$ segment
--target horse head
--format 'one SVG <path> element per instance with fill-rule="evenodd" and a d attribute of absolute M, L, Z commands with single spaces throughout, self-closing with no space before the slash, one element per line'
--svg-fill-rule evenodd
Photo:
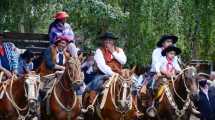
<path fill-rule="evenodd" d="M 81 64 L 78 58 L 70 57 L 71 58 L 67 61 L 66 66 L 63 77 L 64 77 L 64 75 L 66 76 L 69 81 L 70 86 L 73 88 L 78 85 L 82 84 L 83 83 L 84 75 L 82 71 L 81 73 Z"/>
<path fill-rule="evenodd" d="M 197 72 L 196 68 L 192 66 L 188 66 L 188 67 L 184 69 L 181 73 L 183 82 L 184 82 L 184 87 L 185 85 L 186 90 L 189 94 L 191 98 L 194 98 L 192 97 L 197 96 L 199 91 L 198 86 L 197 76 Z"/>
<path fill-rule="evenodd" d="M 29 74 L 25 76 L 25 83 L 24 85 L 27 98 L 28 102 L 29 110 L 31 114 L 36 114 L 37 112 L 37 105 L 38 101 L 39 87 L 40 76 L 38 75 L 33 74 Z"/>
<path fill-rule="evenodd" d="M 122 74 L 118 76 L 118 78 L 116 82 L 116 87 L 118 91 L 117 94 L 117 102 L 119 107 L 118 107 L 121 112 L 126 112 L 130 110 L 132 106 L 131 88 L 132 82 L 132 76 L 134 72 L 134 69 L 131 70 L 125 69 L 123 71 L 122 69 Z"/>

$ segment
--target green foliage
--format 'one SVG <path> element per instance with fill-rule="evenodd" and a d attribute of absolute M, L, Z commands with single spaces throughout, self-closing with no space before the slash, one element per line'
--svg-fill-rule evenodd
<path fill-rule="evenodd" d="M 0 31 L 36 32 L 41 33 L 47 33 L 48 25 L 52 22 L 52 18 L 55 12 L 61 10 L 67 10 L 70 15 L 69 22 L 73 27 L 75 33 L 83 39 L 82 47 L 95 49 L 97 47 L 98 39 L 97 39 L 100 34 L 105 31 L 111 31 L 121 38 L 117 42 L 119 46 L 124 48 L 128 57 L 128 64 L 149 64 L 151 60 L 151 54 L 155 46 L 161 35 L 166 34 L 174 34 L 179 37 L 179 41 L 177 45 L 183 49 L 183 53 L 182 56 L 184 60 L 197 59 L 206 59 L 215 61 L 214 52 L 215 54 L 215 42 L 214 38 L 215 30 L 215 1 L 213 0 L 0 0 Z"/>

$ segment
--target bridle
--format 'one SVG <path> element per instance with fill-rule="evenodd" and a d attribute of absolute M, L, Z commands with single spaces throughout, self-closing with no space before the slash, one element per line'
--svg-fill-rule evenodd
<path fill-rule="evenodd" d="M 175 111 L 176 115 L 180 118 L 181 117 L 185 114 L 185 112 L 188 108 L 191 103 L 190 96 L 191 91 L 188 87 L 186 83 L 185 75 L 185 71 L 189 70 L 190 69 L 196 69 L 193 67 L 188 67 L 184 69 L 177 75 L 175 81 L 172 76 L 171 78 L 172 86 L 173 87 L 173 91 L 178 98 L 184 103 L 184 105 L 181 110 L 178 107 L 175 101 L 172 93 L 170 89 L 169 85 L 164 85 L 164 93 L 165 93 L 170 104 Z M 178 93 L 175 88 L 175 83 L 178 79 L 179 75 L 180 77 L 182 74 L 182 77 L 183 83 L 186 89 L 187 94 L 188 92 L 186 99 L 184 100 Z M 194 74 L 193 72 L 192 74 Z"/>
<path fill-rule="evenodd" d="M 67 70 L 67 73 L 69 77 L 70 81 L 72 81 L 72 85 L 81 84 L 82 84 L 84 77 L 83 79 L 83 75 L 80 75 L 83 73 L 79 72 L 79 76 L 81 76 L 80 79 L 81 80 L 73 80 L 73 78 L 71 76 L 76 74 L 75 73 L 74 71 L 79 69 L 80 64 L 78 60 L 77 60 L 72 59 L 67 62 L 70 64 L 74 64 L 74 67 L 77 69 L 73 70 L 72 75 L 71 74 L 70 69 Z"/>
<path fill-rule="evenodd" d="M 34 100 L 32 101 L 37 101 L 37 99 L 39 91 L 37 84 L 38 81 L 39 83 L 38 75 L 33 76 L 29 76 L 25 77 L 26 81 L 25 80 L 25 84 L 30 84 L 35 86 L 32 86 L 36 88 L 36 91 L 33 92 L 37 92 L 33 94 L 35 95 L 30 94 L 32 93 L 27 93 L 27 91 L 25 85 L 23 85 L 24 89 L 25 95 L 26 96 L 28 100 L 28 104 L 26 106 L 22 107 L 22 108 L 18 106 L 14 99 L 12 92 L 13 84 L 15 80 L 16 76 L 17 75 L 13 75 L 10 81 L 10 83 L 7 82 L 9 82 L 8 80 L 3 82 L 2 85 L 2 92 L 4 92 L 4 93 L 16 111 L 18 115 L 18 120 L 25 120 L 26 118 L 31 116 L 31 113 L 29 113 L 33 111 L 30 110 L 29 101 Z M 25 115 L 22 115 L 21 112 L 25 112 L 23 111 L 27 111 Z M 8 85 L 10 88 L 8 93 L 7 89 Z M 28 89 L 30 89 L 29 87 Z"/>
<path fill-rule="evenodd" d="M 191 91 L 188 87 L 186 82 L 185 73 L 184 75 L 185 71 L 186 71 L 190 69 L 194 69 L 194 70 L 196 69 L 192 66 L 193 67 L 188 67 L 182 70 L 175 78 L 175 81 L 172 76 L 171 78 L 171 81 L 173 85 L 173 88 L 174 92 L 179 99 L 184 102 L 187 101 L 183 99 L 178 93 L 175 88 L 175 82 L 178 80 L 179 76 L 182 76 L 183 83 L 186 89 L 186 91 L 188 94 L 188 96 L 191 92 Z M 193 74 L 195 73 L 191 73 Z M 191 75 L 193 76 L 195 75 Z"/>
<path fill-rule="evenodd" d="M 75 91 L 74 90 L 74 86 L 78 84 L 81 84 L 83 80 L 83 78 L 80 79 L 82 80 L 73 80 L 72 75 L 75 75 L 75 70 L 78 70 L 79 70 L 80 63 L 77 62 L 79 61 L 72 59 L 68 61 L 69 64 L 73 64 L 74 66 L 72 67 L 76 67 L 74 68 L 76 69 L 72 71 L 68 68 L 69 69 L 65 70 L 66 74 L 68 74 L 69 79 L 71 83 L 70 86 L 72 87 L 66 88 L 62 82 L 62 80 L 58 80 L 58 81 L 55 79 L 53 91 L 54 92 L 54 96 L 58 104 L 63 110 L 67 112 L 71 112 L 75 107 L 77 103 L 77 96 Z M 73 91 L 74 97 L 74 101 L 71 107 L 67 107 L 62 103 L 57 95 L 56 90 L 56 83 L 59 83 L 60 87 L 64 90 L 68 92 L 69 91 Z M 81 76 L 81 73 L 78 74 Z"/>
<path fill-rule="evenodd" d="M 110 87 L 110 91 L 111 99 L 116 111 L 122 114 L 124 114 L 128 112 L 128 111 L 132 109 L 132 104 L 131 89 L 130 87 L 132 83 L 132 79 L 131 77 L 127 78 L 125 78 L 121 76 L 118 74 L 116 74 L 116 76 L 112 83 Z M 121 102 L 122 105 L 117 105 L 116 103 L 116 96 L 115 98 L 116 91 L 115 93 L 116 89 L 116 87 L 117 82 L 122 86 L 119 89 L 117 96 L 118 99 L 117 100 L 117 102 Z M 120 95 L 121 91 L 122 91 L 122 99 L 120 99 Z M 127 94 L 129 88 L 129 92 L 127 96 Z M 126 97 L 130 97 L 129 99 Z M 128 107 L 126 105 L 127 103 Z M 123 91 L 121 90 L 123 89 Z"/>

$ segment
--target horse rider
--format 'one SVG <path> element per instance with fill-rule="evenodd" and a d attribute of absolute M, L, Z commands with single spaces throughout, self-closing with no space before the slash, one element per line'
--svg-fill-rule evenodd
<path fill-rule="evenodd" d="M 163 49 L 168 48 L 166 47 L 173 45 L 174 43 L 175 45 L 178 39 L 178 37 L 173 35 L 163 35 L 157 43 L 157 48 L 154 49 L 152 54 L 152 58 L 151 71 L 152 73 L 156 73 L 156 64 L 159 63 L 161 58 L 163 57 L 162 54 L 161 55 Z"/>
<path fill-rule="evenodd" d="M 84 73 L 85 79 L 84 77 L 84 82 L 86 85 L 90 83 L 94 78 L 96 74 L 95 65 L 94 56 L 94 52 L 92 51 L 89 52 L 91 53 L 88 53 L 86 60 L 82 63 L 81 68 Z"/>
<path fill-rule="evenodd" d="M 162 56 L 163 56 L 161 60 L 155 65 L 157 74 L 160 75 L 158 74 L 162 74 L 168 77 L 169 78 L 176 75 L 177 73 L 181 72 L 181 69 L 179 65 L 178 61 L 176 57 L 177 55 L 181 54 L 181 52 L 180 48 L 178 48 L 174 46 L 170 46 L 166 48 L 162 51 Z"/>
<path fill-rule="evenodd" d="M 34 56 L 33 52 L 29 49 L 27 49 L 24 53 L 20 55 L 19 59 L 18 74 L 20 76 L 25 76 L 23 75 L 28 74 L 32 73 L 34 66 L 33 62 L 34 58 Z"/>
<path fill-rule="evenodd" d="M 19 55 L 18 48 L 16 48 L 16 47 L 13 43 L 9 42 L 3 42 L 3 36 L 0 35 L 0 71 L 4 72 L 4 74 L 6 77 L 6 79 L 11 78 L 13 73 L 17 74 L 18 68 L 18 63 Z"/>
<path fill-rule="evenodd" d="M 49 33 L 48 31 L 49 37 L 49 39 L 51 44 L 54 44 L 54 41 L 56 41 L 56 39 L 60 36 L 66 37 L 63 39 L 68 39 L 69 45 L 68 43 L 67 49 L 71 56 L 75 57 L 79 56 L 77 54 L 79 49 L 76 47 L 75 42 L 75 36 L 73 31 L 71 27 L 67 22 L 67 17 L 68 19 L 69 15 L 67 12 L 63 11 L 60 11 L 58 12 L 54 15 L 55 21 L 51 23 L 49 27 Z"/>
<path fill-rule="evenodd" d="M 152 95 L 150 96 L 154 96 L 153 94 L 154 92 L 156 79 L 160 76 L 161 76 L 160 67 L 161 64 L 160 63 L 161 60 L 164 59 L 162 53 L 162 51 L 166 48 L 170 46 L 172 46 L 177 43 L 178 39 L 178 37 L 173 35 L 163 35 L 157 43 L 157 47 L 153 50 L 152 56 L 152 60 L 150 76 L 151 76 L 150 80 L 147 86 L 148 86 L 150 94 Z M 149 113 L 151 112 L 154 113 L 155 110 L 154 105 L 154 100 L 153 100 L 148 104 L 153 104 L 146 110 L 150 112 L 146 112 Z M 177 56 L 176 55 L 175 59 L 178 60 Z"/>
<path fill-rule="evenodd" d="M 51 45 L 50 46 L 50 47 L 46 49 L 43 55 L 43 61 L 39 68 L 39 72 L 41 76 L 45 76 L 46 75 L 51 74 L 57 71 L 64 71 L 65 69 L 64 65 L 69 58 L 70 56 L 68 52 L 66 52 L 66 46 L 68 45 L 68 41 L 69 41 L 66 37 L 62 36 L 60 36 L 54 41 L 52 42 L 55 44 Z"/>
<path fill-rule="evenodd" d="M 173 35 L 163 35 L 157 43 L 157 48 L 154 49 L 152 55 L 152 60 L 150 76 L 153 78 L 151 78 L 152 80 L 150 82 L 151 86 L 150 84 L 150 91 L 153 91 L 154 89 L 154 83 L 155 79 L 153 79 L 157 76 L 160 76 L 161 75 L 159 71 L 158 70 L 159 67 L 155 65 L 160 65 L 160 60 L 163 59 L 162 52 L 164 49 L 175 44 L 176 44 L 176 43 L 178 39 L 178 37 Z M 177 59 L 177 58 L 178 57 L 174 58 Z"/>
<path fill-rule="evenodd" d="M 111 76 L 115 73 L 117 73 L 121 74 L 121 71 L 124 64 L 126 64 L 127 58 L 122 48 L 116 47 L 115 42 L 118 38 L 113 35 L 113 33 L 109 32 L 105 32 L 100 38 L 102 41 L 102 45 L 96 51 L 94 56 L 95 64 L 97 65 L 98 71 L 96 75 L 95 74 L 95 79 L 94 79 L 88 84 L 87 89 L 89 89 L 90 93 L 90 98 L 89 103 L 91 104 L 99 91 L 100 91 L 102 85 L 103 85 L 105 78 L 107 78 Z"/>
<path fill-rule="evenodd" d="M 172 45 L 173 46 L 169 46 L 164 49 L 163 49 L 161 53 L 163 57 L 160 60 L 160 62 L 157 62 L 155 66 L 156 74 L 157 72 L 158 77 L 163 75 L 167 77 L 168 78 L 172 78 L 170 77 L 176 76 L 176 74 L 181 72 L 181 68 L 180 67 L 176 56 L 180 54 L 181 54 L 181 49 L 176 47 Z M 156 108 L 154 106 L 155 101 L 153 97 L 152 100 L 152 105 L 147 109 L 147 113 L 149 114 L 151 113 L 150 117 L 151 116 L 154 116 L 155 111 L 156 113 Z M 151 84 L 155 85 L 157 80 L 154 80 Z M 153 96 L 154 96 L 153 92 L 152 95 Z M 153 87 L 155 86 L 151 86 Z M 155 88 L 151 88 L 153 89 Z"/>

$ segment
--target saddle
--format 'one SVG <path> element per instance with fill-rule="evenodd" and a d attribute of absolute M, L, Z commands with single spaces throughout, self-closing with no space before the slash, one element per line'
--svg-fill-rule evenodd
<path fill-rule="evenodd" d="M 60 79 L 62 77 L 62 73 L 56 73 L 58 72 L 51 74 L 41 77 L 41 78 L 40 93 L 42 94 L 41 97 L 42 100 L 44 100 L 48 98 L 48 97 L 51 93 L 53 89 L 55 81 Z"/>
<path fill-rule="evenodd" d="M 156 81 L 155 86 L 153 90 L 151 89 L 150 88 L 151 83 L 150 82 L 146 85 L 144 86 L 146 87 L 145 90 L 146 88 L 145 92 L 141 92 L 140 98 L 141 97 L 143 101 L 142 101 L 143 103 L 141 104 L 145 107 L 149 107 L 152 101 L 155 100 L 156 105 L 154 106 L 158 106 L 161 101 L 163 100 L 164 92 L 164 86 L 168 84 L 169 84 L 169 82 L 166 76 L 163 76 L 159 77 Z M 142 88 L 143 90 L 144 85 Z"/>

